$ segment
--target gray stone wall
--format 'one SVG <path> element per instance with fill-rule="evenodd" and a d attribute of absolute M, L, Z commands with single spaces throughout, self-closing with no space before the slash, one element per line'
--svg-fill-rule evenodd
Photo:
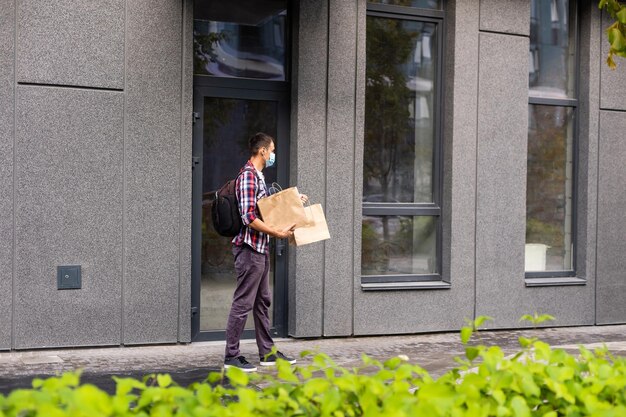
<path fill-rule="evenodd" d="M 14 239 L 13 234 L 13 166 L 15 90 L 14 54 L 15 34 L 15 0 L 0 0 L 0 60 L 0 102 L 0 269 L 0 334 L 0 349 L 7 349 L 11 347 L 12 326 L 13 248 Z"/>
<path fill-rule="evenodd" d="M 332 240 L 290 250 L 288 286 L 290 336 L 309 337 L 405 333 L 459 329 L 464 318 L 484 313 L 497 318 L 492 327 L 517 327 L 520 315 L 535 311 L 555 314 L 558 326 L 626 322 L 623 299 L 626 294 L 624 230 L 620 216 L 626 203 L 620 188 L 625 180 L 623 133 L 626 128 L 625 63 L 616 72 L 605 68 L 604 24 L 594 4 L 581 4 L 577 251 L 577 277 L 585 281 L 579 286 L 527 287 L 524 280 L 529 0 L 451 0 L 446 2 L 446 54 L 444 71 L 443 276 L 452 285 L 446 290 L 363 291 L 360 284 L 361 218 L 365 86 L 366 0 L 314 0 L 296 2 L 291 113 L 290 182 L 324 206 Z M 191 219 L 192 0 L 127 1 L 106 0 L 93 9 L 88 3 L 57 0 L 51 2 L 0 0 L 0 123 L 0 349 L 190 341 L 190 227 Z M 56 290 L 56 265 L 82 264 L 83 289 L 60 292 Z"/>
<path fill-rule="evenodd" d="M 459 0 L 446 2 L 446 50 L 444 103 L 443 278 L 451 282 L 450 290 L 437 290 L 363 292 L 360 286 L 361 204 L 363 149 L 365 41 L 366 1 L 350 2 L 317 2 L 299 6 L 300 32 L 296 48 L 292 146 L 295 151 L 292 177 L 300 184 L 314 183 L 314 196 L 326 201 L 332 240 L 316 247 L 293 250 L 290 277 L 290 333 L 295 336 L 308 336 L 406 333 L 460 328 L 464 318 L 484 313 L 496 317 L 493 327 L 518 327 L 520 315 L 537 311 L 555 314 L 558 325 L 591 324 L 595 322 L 596 231 L 599 110 L 601 88 L 603 106 L 620 108 L 619 76 L 602 68 L 600 12 L 591 4 L 581 4 L 580 51 L 580 77 L 577 203 L 577 277 L 583 285 L 528 287 L 525 280 L 524 257 L 526 210 L 526 175 L 528 128 L 528 67 L 530 0 Z M 598 263 L 604 265 L 606 293 L 624 288 L 622 274 L 618 274 L 621 246 L 615 233 L 598 240 Z M 612 226 L 623 202 L 614 188 L 622 179 L 613 162 L 600 169 L 600 190 L 606 178 L 607 224 Z M 333 156 L 340 155 L 345 165 L 354 165 L 354 204 L 333 202 L 343 194 L 333 192 L 351 187 L 340 165 L 334 166 Z M 601 133 L 620 132 L 620 114 L 603 115 Z M 352 261 L 353 296 L 344 295 L 342 277 Z M 622 154 L 617 136 L 607 139 L 607 161 Z M 606 311 L 621 314 L 607 294 Z M 615 78 L 616 88 L 600 86 L 600 73 L 603 81 Z M 353 258 L 342 256 L 344 248 L 353 247 Z M 355 106 L 354 129 L 349 129 L 353 102 Z M 352 317 L 337 315 L 346 313 L 348 304 L 353 303 Z M 325 161 L 326 173 L 314 168 Z M 352 228 L 353 242 L 344 235 Z M 345 219 L 339 226 L 332 219 Z M 349 65 L 355 52 L 356 64 Z M 354 35 L 350 26 L 359 28 Z M 350 317 L 354 325 L 349 333 Z M 342 134 L 343 146 L 337 140 Z M 327 104 L 327 117 L 322 115 Z"/>
<path fill-rule="evenodd" d="M 312 203 L 326 203 L 326 151 L 327 130 L 328 28 L 328 0 L 312 0 L 299 3 L 296 8 L 297 22 L 293 45 L 294 57 L 292 91 L 292 107 L 290 161 L 290 185 L 297 185 L 300 191 L 308 195 Z M 314 337 L 323 335 L 323 304 L 325 269 L 325 243 L 317 243 L 301 249 L 291 249 L 288 285 L 288 300 L 289 306 L 288 329 L 290 335 L 301 337 Z"/>
<path fill-rule="evenodd" d="M 624 190 L 626 175 L 626 165 L 623 161 L 626 156 L 626 59 L 617 59 L 618 68 L 612 72 L 602 61 L 601 66 L 601 87 L 598 151 L 598 190 L 597 269 L 597 285 L 596 289 L 597 311 L 596 322 L 599 324 L 626 323 L 626 270 L 625 266 L 626 254 L 624 211 L 626 200 Z M 608 52 L 608 43 L 603 40 L 601 57 L 604 58 Z M 602 27 L 610 25 L 608 17 L 604 16 Z"/>
<path fill-rule="evenodd" d="M 177 1 L 137 2 L 110 0 L 94 4 L 64 0 L 45 2 L 1 0 L 0 9 L 0 133 L 0 262 L 3 272 L 0 281 L 0 349 L 173 342 L 190 340 L 189 301 L 190 297 L 191 75 L 183 77 L 183 71 L 190 71 L 189 55 L 182 52 L 191 47 L 190 36 L 183 38 L 183 25 L 191 36 L 190 21 L 183 22 L 183 3 Z M 56 266 L 80 263 L 82 270 L 82 289 L 57 291 Z"/>

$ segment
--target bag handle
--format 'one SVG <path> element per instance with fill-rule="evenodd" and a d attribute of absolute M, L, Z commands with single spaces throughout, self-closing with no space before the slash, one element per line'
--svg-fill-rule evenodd
<path fill-rule="evenodd" d="M 279 192 L 283 190 L 281 186 L 276 182 L 273 182 L 269 188 L 268 189 L 269 196 Z"/>

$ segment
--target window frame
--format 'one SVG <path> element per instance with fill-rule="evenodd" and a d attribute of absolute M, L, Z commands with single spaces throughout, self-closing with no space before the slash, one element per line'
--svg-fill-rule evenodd
<path fill-rule="evenodd" d="M 577 273 L 578 233 L 578 196 L 579 174 L 578 170 L 579 162 L 580 104 L 579 100 L 580 94 L 580 28 L 581 2 L 577 0 L 568 0 L 576 3 L 569 8 L 576 13 L 570 29 L 575 31 L 573 39 L 575 49 L 573 70 L 574 84 L 573 98 L 560 98 L 533 96 L 530 87 L 530 79 L 529 83 L 528 106 L 535 105 L 571 108 L 573 120 L 572 157 L 572 212 L 571 219 L 572 251 L 571 268 L 567 270 L 525 271 L 526 286 L 582 285 L 587 281 L 576 278 Z"/>
<path fill-rule="evenodd" d="M 362 201 L 362 216 L 416 216 L 435 217 L 436 225 L 435 238 L 436 268 L 438 272 L 431 274 L 407 274 L 363 275 L 361 270 L 361 287 L 362 291 L 383 290 L 446 289 L 450 287 L 450 280 L 442 277 L 442 248 L 443 228 L 442 223 L 443 171 L 443 116 L 444 86 L 443 88 L 445 58 L 444 49 L 446 37 L 445 14 L 445 0 L 442 0 L 442 9 L 427 9 L 367 2 L 366 18 L 372 17 L 433 23 L 437 26 L 437 55 L 435 75 L 435 90 L 433 98 L 433 113 L 434 123 L 433 152 L 432 203 L 412 203 L 368 202 Z"/>

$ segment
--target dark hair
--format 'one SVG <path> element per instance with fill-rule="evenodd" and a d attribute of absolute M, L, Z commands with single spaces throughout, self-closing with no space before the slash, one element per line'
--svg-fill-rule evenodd
<path fill-rule="evenodd" d="M 260 132 L 250 137 L 249 142 L 249 149 L 252 156 L 256 155 L 260 149 L 265 147 L 269 148 L 274 139 L 270 136 L 264 133 Z"/>

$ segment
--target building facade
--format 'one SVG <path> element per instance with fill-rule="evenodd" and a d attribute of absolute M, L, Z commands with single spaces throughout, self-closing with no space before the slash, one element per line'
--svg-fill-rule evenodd
<path fill-rule="evenodd" d="M 308 0 L 230 1 L 226 6 L 212 0 L 0 1 L 0 350 L 221 340 L 234 282 L 228 240 L 213 233 L 209 220 L 212 192 L 235 175 L 246 159 L 245 141 L 252 132 L 265 131 L 276 137 L 277 167 L 267 170 L 267 181 L 297 187 L 323 206 L 332 239 L 296 248 L 279 241 L 272 245 L 273 328 L 276 335 L 298 337 L 379 335 L 454 330 L 475 315 L 492 315 L 491 328 L 516 328 L 523 313 L 551 313 L 557 326 L 626 323 L 626 225 L 623 221 L 626 144 L 626 60 L 613 72 L 603 63 L 608 50 L 604 29 L 609 22 L 593 2 L 569 0 Z"/>

